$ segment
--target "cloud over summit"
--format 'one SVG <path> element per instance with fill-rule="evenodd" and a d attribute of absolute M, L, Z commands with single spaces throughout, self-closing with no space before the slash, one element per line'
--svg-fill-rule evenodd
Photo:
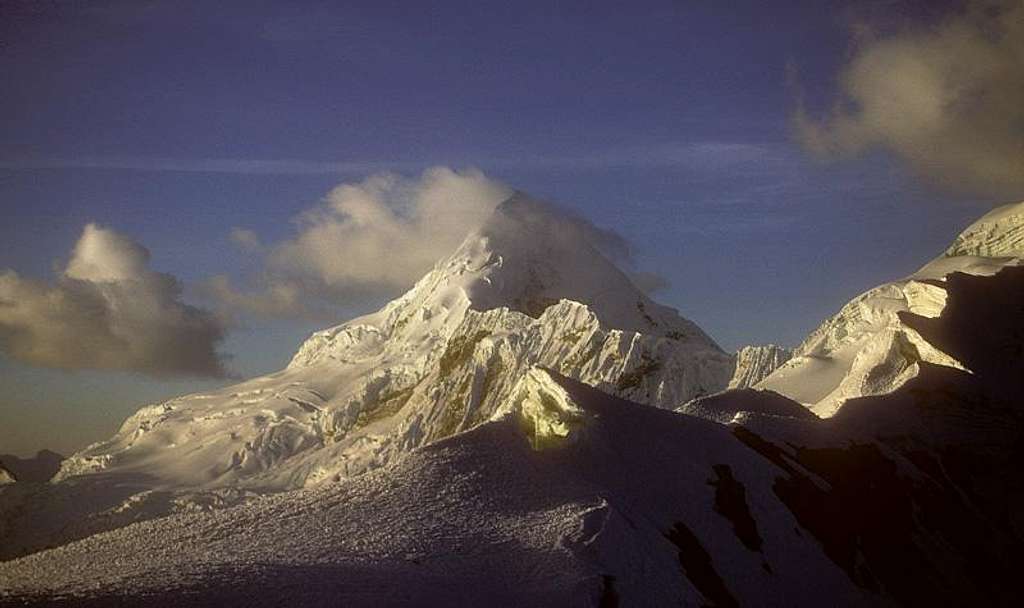
<path fill-rule="evenodd" d="M 232 230 L 229 239 L 243 251 L 263 254 L 260 271 L 249 289 L 238 288 L 228 276 L 215 276 L 205 282 L 203 291 L 228 312 L 265 317 L 300 317 L 336 321 L 338 304 L 366 303 L 380 297 L 393 297 L 419 280 L 437 261 L 452 253 L 469 233 L 483 225 L 500 203 L 510 197 L 514 190 L 474 169 L 457 171 L 446 167 L 434 167 L 413 178 L 390 173 L 378 173 L 358 182 L 341 184 L 329 192 L 322 202 L 295 218 L 296 235 L 276 243 L 263 243 L 254 232 L 239 227 Z M 617 261 L 630 266 L 629 246 L 618 233 L 598 228 L 584 218 L 554 206 L 550 212 L 563 224 L 561 233 L 568 239 L 584 239 Z M 645 290 L 665 287 L 663 278 L 637 273 L 632 275 Z"/>
<path fill-rule="evenodd" d="M 100 369 L 133 371 L 155 376 L 189 375 L 221 377 L 227 374 L 216 348 L 224 336 L 224 328 L 211 314 L 181 302 L 181 286 L 173 276 L 148 269 L 149 252 L 139 244 L 112 230 L 88 223 L 74 249 L 69 262 L 54 284 L 19 276 L 12 270 L 0 271 L 0 352 L 13 359 L 32 365 L 65 369 Z"/>
<path fill-rule="evenodd" d="M 205 291 L 229 310 L 258 316 L 332 318 L 332 304 L 389 296 L 408 287 L 428 271 L 437 260 L 453 251 L 469 231 L 479 226 L 502 200 L 509 196 L 512 189 L 474 170 L 459 171 L 437 166 L 412 179 L 391 173 L 378 173 L 359 182 L 341 184 L 329 192 L 321 203 L 295 218 L 296 235 L 277 243 L 261 245 L 256 233 L 237 227 L 231 233 L 232 242 L 245 251 L 264 251 L 261 272 L 253 290 L 238 290 L 227 276 L 216 276 L 206 282 Z"/>

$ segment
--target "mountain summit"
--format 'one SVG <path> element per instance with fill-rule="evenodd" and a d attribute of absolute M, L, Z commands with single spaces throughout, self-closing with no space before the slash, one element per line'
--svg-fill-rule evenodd
<path fill-rule="evenodd" d="M 89 474 L 130 473 L 156 487 L 286 489 L 348 477 L 382 465 L 410 450 L 483 423 L 507 398 L 522 373 L 538 364 L 606 391 L 645 404 L 668 408 L 726 387 L 735 361 L 694 324 L 648 298 L 599 249 L 607 234 L 553 206 L 518 193 L 498 206 L 488 221 L 406 293 L 376 312 L 314 334 L 301 346 L 286 370 L 211 393 L 193 395 L 146 407 L 128 419 L 116 435 L 67 459 L 57 479 Z"/>

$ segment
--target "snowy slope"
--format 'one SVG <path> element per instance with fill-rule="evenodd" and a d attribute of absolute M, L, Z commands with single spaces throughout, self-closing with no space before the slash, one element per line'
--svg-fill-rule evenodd
<path fill-rule="evenodd" d="M 907 313 L 932 319 L 940 315 L 947 302 L 947 276 L 957 272 L 987 277 L 1006 267 L 1019 266 L 1024 255 L 1024 202 L 1001 207 L 985 215 L 961 233 L 943 255 L 930 262 L 910 277 L 874 288 L 855 298 L 813 332 L 794 350 L 792 359 L 755 386 L 780 393 L 804 404 L 820 416 L 831 416 L 850 398 L 889 393 L 920 373 L 922 362 L 964 369 L 963 362 L 924 339 L 902 319 Z"/>
<path fill-rule="evenodd" d="M 382 465 L 409 450 L 483 422 L 505 400 L 525 368 L 538 363 L 607 391 L 650 405 L 667 407 L 725 387 L 733 369 L 733 360 L 694 324 L 646 297 L 610 261 L 578 234 L 579 227 L 549 206 L 517 194 L 498 207 L 491 219 L 406 293 L 377 312 L 315 334 L 302 345 L 286 370 L 210 393 L 187 396 L 144 408 L 127 420 L 115 436 L 68 458 L 56 479 L 107 472 L 143 478 L 151 489 L 205 489 L 232 486 L 269 490 L 288 489 L 351 476 Z"/>
<path fill-rule="evenodd" d="M 291 492 L 208 514 L 181 515 L 131 526 L 0 566 L 0 580 L 17 581 L 8 591 L 81 594 L 100 603 L 146 594 L 171 602 L 192 591 L 203 602 L 331 601 L 347 605 L 433 604 L 484 605 L 595 605 L 614 594 L 623 605 L 692 604 L 729 597 L 759 604 L 782 603 L 798 589 L 809 599 L 862 603 L 867 597 L 836 566 L 821 562 L 815 539 L 792 534 L 797 521 L 771 497 L 771 477 L 762 474 L 768 463 L 733 437 L 728 427 L 623 402 L 540 370 L 528 372 L 493 422 L 422 449 L 384 469 L 345 482 Z M 743 480 L 749 508 L 759 519 L 756 537 L 714 510 L 716 490 L 707 480 Z M 712 576 L 692 565 L 692 581 L 681 568 L 679 554 L 693 544 L 716 549 Z M 805 579 L 810 566 L 820 567 L 813 581 Z M 116 566 L 100 556 L 118 556 Z"/>
<path fill-rule="evenodd" d="M 66 601 L 78 605 L 140 604 L 151 605 L 404 605 L 659 606 L 663 605 L 770 606 L 873 605 L 1011 605 L 1016 591 L 1006 583 L 1020 567 L 1022 542 L 1013 525 L 1023 494 L 1019 483 L 995 485 L 1021 458 L 1006 460 L 1007 449 L 1021 439 L 1020 410 L 990 399 L 969 375 L 948 368 L 930 367 L 906 390 L 853 405 L 828 422 L 801 415 L 750 414 L 741 426 L 722 424 L 626 402 L 540 368 L 528 371 L 490 422 L 415 451 L 384 468 L 344 482 L 288 492 L 209 513 L 187 513 L 130 526 L 0 565 L 0 600 Z M 970 399 L 937 407 L 950 392 Z"/>

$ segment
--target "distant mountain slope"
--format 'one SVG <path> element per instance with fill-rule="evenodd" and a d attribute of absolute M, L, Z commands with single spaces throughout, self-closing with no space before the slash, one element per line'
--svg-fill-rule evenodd
<path fill-rule="evenodd" d="M 850 398 L 890 393 L 918 374 L 923 362 L 968 370 L 964 362 L 938 344 L 923 338 L 916 328 L 905 323 L 906 315 L 933 318 L 939 316 L 946 305 L 948 294 L 948 278 L 953 272 L 987 277 L 1007 267 L 1019 266 L 1024 255 L 1024 202 L 1001 207 L 987 214 L 963 231 L 945 253 L 908 278 L 874 288 L 855 298 L 808 336 L 794 351 L 791 359 L 755 386 L 780 393 L 806 405 L 819 415 L 831 416 Z"/>

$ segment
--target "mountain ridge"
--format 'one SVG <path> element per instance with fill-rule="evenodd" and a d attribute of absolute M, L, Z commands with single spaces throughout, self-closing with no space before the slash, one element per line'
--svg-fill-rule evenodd
<path fill-rule="evenodd" d="M 916 328 L 904 322 L 905 314 L 934 319 L 941 315 L 947 303 L 947 279 L 956 273 L 979 276 L 991 276 L 1003 269 L 1024 264 L 1024 202 L 1003 205 L 989 212 L 963 230 L 946 250 L 909 277 L 881 285 L 858 295 L 813 331 L 794 350 L 791 359 L 753 386 L 783 394 L 803 404 L 820 416 L 833 416 L 846 401 L 858 397 L 890 393 L 915 376 L 923 363 L 966 369 L 963 363 L 920 335 Z"/>
<path fill-rule="evenodd" d="M 648 298 L 590 242 L 602 237 L 598 229 L 518 192 L 497 207 L 491 218 L 409 290 L 378 311 L 316 333 L 304 342 L 285 370 L 215 392 L 178 398 L 142 409 L 126 421 L 116 436 L 83 450 L 66 461 L 56 479 L 114 471 L 146 475 L 160 487 L 212 488 L 233 485 L 266 489 L 288 489 L 356 475 L 386 463 L 416 447 L 481 423 L 497 408 L 525 369 L 534 364 L 546 365 L 608 391 L 666 409 L 695 397 L 724 389 L 734 366 L 733 359 L 693 323 Z"/>

